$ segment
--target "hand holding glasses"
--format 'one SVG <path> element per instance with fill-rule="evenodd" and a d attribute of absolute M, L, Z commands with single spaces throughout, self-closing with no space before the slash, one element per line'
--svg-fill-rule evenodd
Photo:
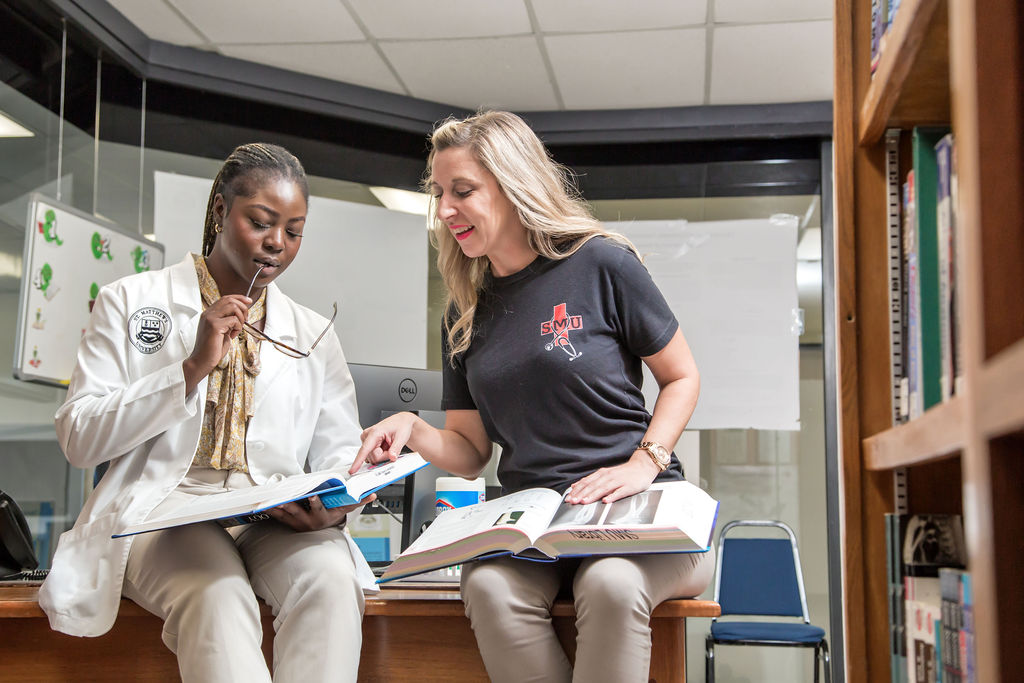
<path fill-rule="evenodd" d="M 337 303 L 333 303 L 333 311 L 327 326 L 317 337 L 307 351 L 301 351 L 268 336 L 263 332 L 247 322 L 243 323 L 243 329 L 256 338 L 271 343 L 275 349 L 288 356 L 294 358 L 305 358 L 309 356 L 313 350 L 326 334 L 333 324 L 337 314 Z M 256 272 L 252 280 L 246 293 L 248 299 L 256 279 L 265 266 L 261 265 Z"/>

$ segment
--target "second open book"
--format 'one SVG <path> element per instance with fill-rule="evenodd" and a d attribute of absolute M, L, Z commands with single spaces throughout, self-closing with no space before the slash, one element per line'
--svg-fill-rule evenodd
<path fill-rule="evenodd" d="M 528 489 L 490 501 L 443 512 L 382 574 L 382 582 L 487 557 L 506 555 L 538 561 L 552 561 L 560 557 L 677 552 L 702 552 L 709 549 L 719 504 L 697 486 L 681 481 L 654 484 L 646 491 L 609 504 L 599 503 L 576 505 L 564 503 L 562 493 L 542 488 Z"/>

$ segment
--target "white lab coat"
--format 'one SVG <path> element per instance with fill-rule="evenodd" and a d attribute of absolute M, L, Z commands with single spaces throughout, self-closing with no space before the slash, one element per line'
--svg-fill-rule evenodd
<path fill-rule="evenodd" d="M 77 636 L 99 636 L 110 630 L 116 618 L 132 537 L 114 539 L 110 536 L 126 525 L 141 522 L 184 478 L 198 446 L 207 389 L 206 378 L 186 397 L 182 363 L 194 347 L 202 305 L 192 255 L 161 271 L 131 275 L 103 288 L 97 298 L 87 331 L 82 338 L 66 401 L 57 412 L 55 422 L 59 442 L 71 465 L 85 469 L 110 460 L 110 467 L 88 499 L 73 529 L 61 535 L 51 570 L 40 591 L 38 599 L 54 630 Z M 245 437 L 251 478 L 260 484 L 273 477 L 327 469 L 348 469 L 360 444 L 354 386 L 337 336 L 332 329 L 308 358 L 296 359 L 284 355 L 265 342 L 261 346 L 261 371 L 254 384 L 255 410 Z M 267 289 L 265 334 L 295 348 L 310 344 L 327 324 L 326 318 L 298 305 L 272 284 Z M 364 590 L 375 590 L 374 577 L 350 535 L 346 533 Z M 148 335 L 139 336 L 139 311 L 149 308 L 163 312 L 164 327 L 159 326 L 160 314 L 148 310 Z"/>

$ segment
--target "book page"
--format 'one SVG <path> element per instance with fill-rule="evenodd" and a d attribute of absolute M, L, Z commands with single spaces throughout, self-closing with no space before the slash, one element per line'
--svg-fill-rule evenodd
<path fill-rule="evenodd" d="M 587 505 L 572 505 L 562 502 L 548 528 L 535 543 L 536 550 L 550 557 L 565 555 L 620 554 L 651 552 L 684 552 L 705 550 L 709 544 L 717 515 L 718 503 L 705 492 L 688 482 L 681 481 L 654 484 L 647 490 L 607 504 L 598 502 Z"/>
<path fill-rule="evenodd" d="M 544 530 L 560 497 L 557 492 L 547 489 L 528 489 L 513 494 L 467 507 L 453 509 L 440 514 L 427 529 L 403 554 L 409 554 L 436 549 L 463 539 L 496 529 L 517 530 L 532 539 Z"/>
<path fill-rule="evenodd" d="M 426 466 L 426 462 L 419 454 L 412 452 L 400 455 L 395 462 L 386 461 L 379 464 L 364 463 L 361 468 L 348 478 L 345 483 L 348 494 L 356 501 L 362 500 L 366 495 L 410 474 L 421 468 Z"/>
<path fill-rule="evenodd" d="M 197 497 L 181 508 L 126 529 L 123 533 L 132 533 L 208 520 L 254 512 L 301 498 L 321 484 L 332 480 L 337 483 L 335 488 L 344 488 L 340 473 L 318 472 L 301 474 L 269 481 L 263 485 L 211 494 Z"/>

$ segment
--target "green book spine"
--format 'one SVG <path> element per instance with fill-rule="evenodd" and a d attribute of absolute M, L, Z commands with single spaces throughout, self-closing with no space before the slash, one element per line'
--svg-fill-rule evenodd
<path fill-rule="evenodd" d="M 912 153 L 914 173 L 917 231 L 917 247 L 920 293 L 920 318 L 922 346 L 921 350 L 922 406 L 926 410 L 942 401 L 941 379 L 942 375 L 940 270 L 937 213 L 938 168 L 935 151 L 935 144 L 949 132 L 948 128 L 918 128 L 913 129 L 912 142 Z"/>

